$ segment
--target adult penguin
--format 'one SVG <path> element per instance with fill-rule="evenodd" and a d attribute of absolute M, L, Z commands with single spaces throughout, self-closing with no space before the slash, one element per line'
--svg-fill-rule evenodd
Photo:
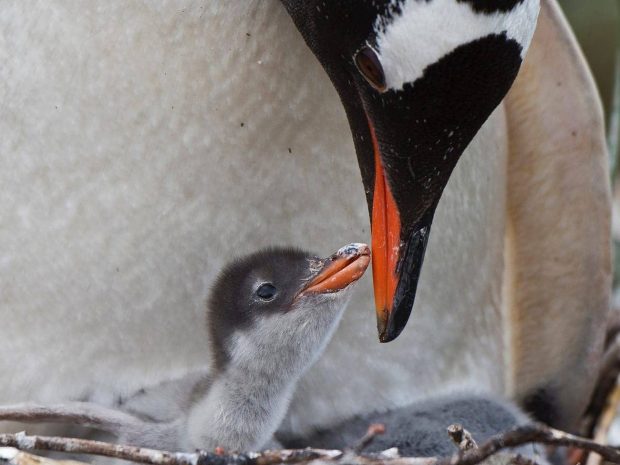
<path fill-rule="evenodd" d="M 4 402 L 85 399 L 107 404 L 119 395 L 198 369 L 204 361 L 206 330 L 198 323 L 207 284 L 230 250 L 244 252 L 269 243 L 302 243 L 319 250 L 335 247 L 344 237 L 364 240 L 371 217 L 376 303 L 381 338 L 387 342 L 403 330 L 417 288 L 415 320 L 393 344 L 373 344 L 370 285 L 359 293 L 328 352 L 302 382 L 285 427 L 298 431 L 369 409 L 398 406 L 452 384 L 472 384 L 518 397 L 555 425 L 571 426 L 584 406 L 597 363 L 609 291 L 609 197 L 600 108 L 588 71 L 555 2 L 544 1 L 537 36 L 509 98 L 492 113 L 511 85 L 527 49 L 536 18 L 537 2 L 454 0 L 331 3 L 239 1 L 206 3 L 85 4 L 57 1 L 33 8 L 20 1 L 3 5 L 2 119 L 0 123 L 1 231 L 2 332 L 0 397 Z M 359 181 L 354 144 L 366 192 Z"/>

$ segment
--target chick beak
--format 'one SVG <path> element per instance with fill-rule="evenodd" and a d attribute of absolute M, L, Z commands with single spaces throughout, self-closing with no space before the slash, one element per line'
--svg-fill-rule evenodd
<path fill-rule="evenodd" d="M 344 289 L 361 278 L 370 263 L 370 249 L 367 244 L 353 243 L 343 247 L 329 257 L 323 260 L 320 268 L 315 275 L 303 288 L 298 295 L 317 294 L 326 294 L 338 292 Z"/>

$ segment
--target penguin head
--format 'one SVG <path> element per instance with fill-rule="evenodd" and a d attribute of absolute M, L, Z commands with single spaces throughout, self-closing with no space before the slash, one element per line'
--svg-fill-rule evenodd
<path fill-rule="evenodd" d="M 380 341 L 387 342 L 398 336 L 405 326 L 412 308 L 435 209 L 452 172 L 464 150 L 507 92 L 516 76 L 533 34 L 539 9 L 538 0 L 281 0 L 303 37 L 330 77 L 343 103 L 350 124 L 366 194 L 371 223 L 375 303 Z"/>
<path fill-rule="evenodd" d="M 364 244 L 350 244 L 329 257 L 322 259 L 302 250 L 287 248 L 268 248 L 234 261 L 226 266 L 214 282 L 208 302 L 208 327 L 216 371 L 221 371 L 232 365 L 265 364 L 267 369 L 290 370 L 291 375 L 299 374 L 316 359 L 328 342 L 340 319 L 348 301 L 351 285 L 362 276 L 370 261 L 369 247 Z"/>

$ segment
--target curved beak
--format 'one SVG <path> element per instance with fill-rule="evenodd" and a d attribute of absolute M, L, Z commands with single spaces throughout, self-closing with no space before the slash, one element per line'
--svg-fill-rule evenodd
<path fill-rule="evenodd" d="M 509 89 L 519 69 L 521 47 L 501 37 L 487 37 L 455 51 L 427 68 L 422 77 L 401 89 L 378 92 L 359 79 L 351 86 L 333 79 L 345 107 L 354 138 L 357 157 L 366 191 L 371 225 L 372 262 L 378 334 L 381 342 L 388 342 L 398 337 L 406 325 L 413 306 L 435 210 L 451 174 L 464 150 Z M 497 67 L 492 61 L 475 60 L 485 54 L 504 58 L 511 66 Z M 458 87 L 452 72 L 459 69 Z M 470 68 L 465 68 L 462 63 L 477 63 Z"/>
<path fill-rule="evenodd" d="M 353 243 L 343 247 L 326 259 L 318 260 L 313 277 L 306 284 L 297 296 L 311 294 L 325 294 L 338 292 L 344 289 L 362 277 L 370 262 L 370 248 L 365 244 Z"/>
<path fill-rule="evenodd" d="M 434 209 L 434 205 L 429 215 L 413 224 L 402 224 L 402 210 L 397 203 L 392 192 L 383 163 L 379 146 L 373 126 L 369 122 L 369 129 L 373 147 L 374 173 L 375 171 L 372 204 L 370 208 L 373 257 L 372 264 L 375 295 L 375 305 L 379 338 L 380 342 L 388 342 L 396 338 L 404 328 L 408 320 L 413 305 L 430 230 Z"/>

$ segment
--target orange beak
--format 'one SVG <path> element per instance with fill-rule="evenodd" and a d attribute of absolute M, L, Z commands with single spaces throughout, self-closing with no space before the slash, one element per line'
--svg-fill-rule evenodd
<path fill-rule="evenodd" d="M 365 244 L 349 244 L 338 251 L 330 257 L 323 261 L 323 266 L 316 276 L 306 285 L 299 295 L 311 293 L 320 294 L 334 293 L 344 289 L 362 277 L 370 262 L 370 248 Z"/>
<path fill-rule="evenodd" d="M 388 336 L 388 324 L 399 280 L 397 269 L 401 245 L 400 240 L 401 225 L 399 212 L 395 201 L 386 178 L 373 125 L 369 122 L 370 132 L 374 150 L 375 172 L 375 180 L 371 221 L 372 241 L 372 264 L 375 299 L 375 304 L 379 336 L 380 342 L 387 342 L 392 339 Z"/>

